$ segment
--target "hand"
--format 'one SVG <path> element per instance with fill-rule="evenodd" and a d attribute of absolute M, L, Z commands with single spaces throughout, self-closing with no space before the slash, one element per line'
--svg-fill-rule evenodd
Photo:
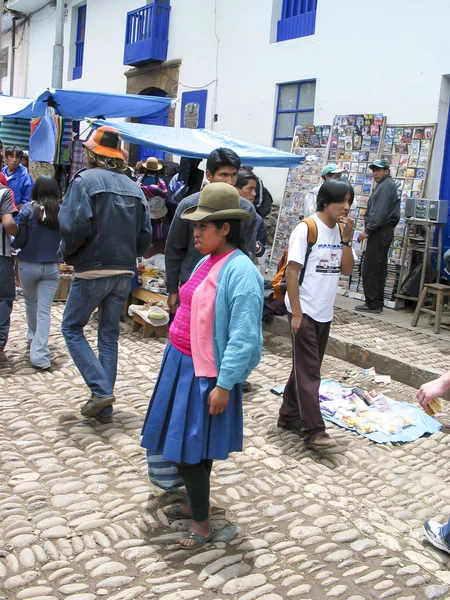
<path fill-rule="evenodd" d="M 342 225 L 343 229 L 342 233 L 342 237 L 344 241 L 349 241 L 351 240 L 353 235 L 354 221 L 351 216 L 341 216 L 339 220 L 340 225 Z"/>
<path fill-rule="evenodd" d="M 172 314 L 175 314 L 177 309 L 179 305 L 179 299 L 178 294 L 169 294 L 168 301 L 167 300 L 169 309 Z"/>
<path fill-rule="evenodd" d="M 426 410 L 428 407 L 430 401 L 439 397 L 446 393 L 448 389 L 448 384 L 446 387 L 444 379 L 441 377 L 432 381 L 422 385 L 416 395 L 416 397 L 422 407 Z"/>
<path fill-rule="evenodd" d="M 229 390 L 224 389 L 216 386 L 210 393 L 208 399 L 208 403 L 210 407 L 209 412 L 210 415 L 215 415 L 223 413 L 227 407 L 229 402 Z"/>
<path fill-rule="evenodd" d="M 291 330 L 294 335 L 297 334 L 301 324 L 303 315 L 304 314 L 300 313 L 298 314 L 292 315 L 291 326 Z"/>
<path fill-rule="evenodd" d="M 357 239 L 358 243 L 362 243 L 364 240 L 368 238 L 368 234 L 365 232 L 364 232 L 360 234 Z"/>
<path fill-rule="evenodd" d="M 256 253 L 259 253 L 261 249 L 261 246 L 259 242 L 256 242 Z"/>

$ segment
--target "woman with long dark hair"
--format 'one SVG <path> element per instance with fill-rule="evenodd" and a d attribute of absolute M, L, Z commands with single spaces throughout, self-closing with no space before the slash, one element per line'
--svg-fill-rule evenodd
<path fill-rule="evenodd" d="M 198 205 L 183 211 L 181 218 L 194 221 L 194 236 L 195 248 L 206 257 L 198 264 L 191 277 L 180 290 L 180 303 L 170 330 L 170 341 L 167 346 L 142 432 L 142 443 L 149 456 L 162 455 L 163 459 L 176 465 L 186 488 L 189 502 L 168 506 L 164 511 L 169 518 L 193 518 L 188 534 L 179 542 L 182 548 L 190 550 L 203 546 L 213 535 L 209 518 L 210 509 L 209 502 L 210 478 L 213 460 L 227 458 L 229 453 L 242 450 L 243 432 L 242 393 L 241 385 L 260 360 L 262 349 L 262 334 L 263 280 L 259 272 L 245 252 L 241 236 L 241 222 L 252 219 L 251 213 L 240 208 L 239 194 L 233 186 L 223 183 L 210 183 L 201 193 Z"/>
<path fill-rule="evenodd" d="M 12 244 L 14 248 L 22 250 L 18 253 L 19 265 L 19 275 L 25 301 L 28 328 L 27 339 L 30 344 L 30 360 L 34 367 L 45 370 L 51 366 L 48 345 L 50 326 L 50 311 L 60 277 L 59 259 L 57 255 L 60 239 L 58 216 L 61 199 L 61 194 L 56 178 L 49 176 L 39 176 L 34 184 L 31 196 L 31 202 L 24 204 L 21 208 L 18 219 L 19 231 Z"/>

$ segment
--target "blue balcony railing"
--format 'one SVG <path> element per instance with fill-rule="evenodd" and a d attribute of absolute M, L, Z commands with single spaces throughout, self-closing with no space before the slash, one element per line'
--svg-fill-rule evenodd
<path fill-rule="evenodd" d="M 168 38 L 170 7 L 170 0 L 154 0 L 151 4 L 127 13 L 127 19 L 124 58 L 124 65 L 130 65 L 137 66 L 154 61 L 161 62 L 167 60 Z"/>
<path fill-rule="evenodd" d="M 313 35 L 315 33 L 316 13 L 316 9 L 302 14 L 279 20 L 277 26 L 277 42 Z"/>

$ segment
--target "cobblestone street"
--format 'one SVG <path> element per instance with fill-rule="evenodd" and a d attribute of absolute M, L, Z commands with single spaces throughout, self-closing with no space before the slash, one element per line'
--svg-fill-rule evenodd
<path fill-rule="evenodd" d="M 268 334 L 263 360 L 251 377 L 254 391 L 244 397 L 245 451 L 214 465 L 212 481 L 213 505 L 226 511 L 215 510 L 214 523 L 217 532 L 211 543 L 195 554 L 178 549 L 176 541 L 187 521 L 174 522 L 171 531 L 160 508 L 172 499 L 148 483 L 144 451 L 140 446 L 140 431 L 165 344 L 165 339 L 143 339 L 139 333 L 132 334 L 129 323 L 122 326 L 114 423 L 104 426 L 80 418 L 79 403 L 87 398 L 87 388 L 67 353 L 59 329 L 64 304 L 54 305 L 51 339 L 53 370 L 37 374 L 27 360 L 23 299 L 15 304 L 8 352 L 10 364 L 0 368 L 0 598 L 10 600 L 127 600 L 150 598 L 162 600 L 218 599 L 271 600 L 340 598 L 344 600 L 384 599 L 407 600 L 450 599 L 450 557 L 434 549 L 423 539 L 423 519 L 446 520 L 450 515 L 450 437 L 441 432 L 406 445 L 379 445 L 330 424 L 330 429 L 339 446 L 323 454 L 304 449 L 297 436 L 276 429 L 279 400 L 269 389 L 286 381 L 290 366 L 289 339 Z M 415 390 L 394 381 L 385 390 L 394 398 L 413 402 Z M 322 375 L 337 378 L 351 365 L 327 356 Z M 87 329 L 92 340 L 96 334 L 95 321 Z"/>

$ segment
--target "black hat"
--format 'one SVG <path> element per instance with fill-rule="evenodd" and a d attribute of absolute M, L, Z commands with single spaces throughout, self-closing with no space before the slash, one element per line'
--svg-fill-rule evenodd
<path fill-rule="evenodd" d="M 370 169 L 377 168 L 375 169 L 380 169 L 389 170 L 390 166 L 386 159 L 378 159 L 377 160 L 370 164 L 369 167 Z"/>

